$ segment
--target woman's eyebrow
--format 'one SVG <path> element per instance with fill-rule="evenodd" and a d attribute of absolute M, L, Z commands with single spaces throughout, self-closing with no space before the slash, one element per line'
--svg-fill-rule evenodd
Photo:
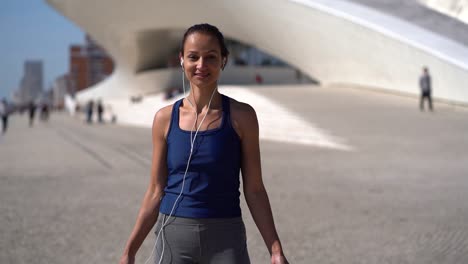
<path fill-rule="evenodd" d="M 206 53 L 214 53 L 212 52 L 217 53 L 217 50 L 211 49 L 213 50 L 206 51 Z M 201 51 L 192 50 L 187 51 L 190 53 L 198 53 Z M 201 52 L 203 52 L 202 50 Z"/>

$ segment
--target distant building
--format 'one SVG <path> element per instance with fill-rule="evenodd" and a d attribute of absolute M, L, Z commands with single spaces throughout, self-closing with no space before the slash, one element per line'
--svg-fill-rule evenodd
<path fill-rule="evenodd" d="M 11 102 L 17 105 L 20 105 L 22 102 L 22 100 L 20 96 L 20 89 L 18 88 L 13 90 L 12 90 L 10 94 Z"/>
<path fill-rule="evenodd" d="M 52 85 L 52 101 L 53 107 L 59 109 L 63 109 L 64 105 L 64 99 L 66 94 L 70 92 L 68 91 L 69 85 L 69 80 L 68 75 L 65 74 L 56 78 Z"/>
<path fill-rule="evenodd" d="M 86 41 L 85 45 L 74 45 L 70 46 L 69 84 L 69 92 L 73 94 L 89 87 L 103 80 L 112 73 L 114 66 L 113 62 L 109 55 L 93 40 L 88 36 L 86 36 Z"/>
<path fill-rule="evenodd" d="M 24 66 L 24 74 L 21 80 L 19 90 L 15 95 L 19 103 L 26 103 L 31 101 L 35 101 L 41 95 L 43 88 L 43 65 L 42 61 L 38 60 L 32 60 L 28 61 L 25 61 Z"/>

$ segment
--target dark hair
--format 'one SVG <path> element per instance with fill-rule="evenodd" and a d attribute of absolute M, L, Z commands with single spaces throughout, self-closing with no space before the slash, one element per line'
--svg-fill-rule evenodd
<path fill-rule="evenodd" d="M 228 57 L 229 53 L 229 52 L 224 41 L 224 37 L 217 27 L 206 23 L 202 23 L 204 24 L 198 24 L 194 25 L 189 28 L 188 28 L 184 34 L 181 44 L 180 51 L 183 56 L 184 52 L 184 45 L 186 40 L 188 36 L 194 33 L 202 33 L 214 36 L 218 41 L 220 48 L 222 57 Z"/>

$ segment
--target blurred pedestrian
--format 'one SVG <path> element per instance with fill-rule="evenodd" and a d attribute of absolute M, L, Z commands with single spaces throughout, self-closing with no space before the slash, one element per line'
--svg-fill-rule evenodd
<path fill-rule="evenodd" d="M 255 80 L 257 84 L 261 84 L 263 83 L 263 79 L 261 75 L 258 73 L 255 75 Z"/>
<path fill-rule="evenodd" d="M 41 109 L 40 116 L 42 121 L 48 121 L 49 115 L 49 107 L 47 103 L 43 103 L 41 107 Z"/>
<path fill-rule="evenodd" d="M 29 112 L 29 126 L 31 127 L 33 126 L 34 118 L 35 118 L 36 106 L 34 102 L 32 100 L 29 104 L 28 108 Z"/>
<path fill-rule="evenodd" d="M 99 123 L 103 123 L 103 116 L 104 108 L 101 100 L 98 100 L 97 105 L 97 109 L 98 119 Z"/>
<path fill-rule="evenodd" d="M 92 123 L 92 119 L 93 113 L 94 104 L 93 100 L 89 100 L 86 107 L 86 116 L 87 116 L 86 120 L 88 124 Z"/>
<path fill-rule="evenodd" d="M 0 114 L 2 121 L 2 134 L 6 133 L 8 125 L 8 118 L 9 112 L 7 100 L 4 97 L 0 103 Z"/>
<path fill-rule="evenodd" d="M 421 92 L 420 103 L 420 110 L 424 112 L 424 101 L 427 100 L 428 102 L 429 107 L 430 111 L 433 111 L 432 98 L 431 94 L 432 90 L 431 83 L 431 77 L 429 73 L 429 71 L 427 67 L 423 67 L 423 72 L 419 79 L 419 84 Z"/>

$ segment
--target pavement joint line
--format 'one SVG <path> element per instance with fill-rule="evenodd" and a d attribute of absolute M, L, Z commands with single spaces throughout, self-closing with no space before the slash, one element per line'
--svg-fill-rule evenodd
<path fill-rule="evenodd" d="M 147 166 L 151 163 L 151 159 L 142 155 L 138 154 L 138 152 L 134 150 L 131 149 L 131 148 L 124 144 L 112 144 L 112 147 L 107 148 L 111 149 L 137 163 L 140 165 Z M 101 136 L 94 133 L 94 134 L 89 131 L 85 130 L 74 130 L 73 133 L 87 139 L 88 142 L 90 138 L 91 139 L 95 139 L 96 142 L 103 142 L 107 139 Z"/>
<path fill-rule="evenodd" d="M 84 144 L 81 143 L 69 135 L 73 133 L 66 133 L 60 129 L 56 129 L 57 134 L 67 141 L 75 145 L 90 155 L 103 166 L 109 169 L 113 169 L 113 166 L 109 163 L 96 152 Z"/>
<path fill-rule="evenodd" d="M 117 145 L 113 147 L 115 150 L 129 158 L 138 163 L 142 165 L 147 166 L 151 161 L 148 159 L 141 156 L 136 152 L 129 149 L 130 148 L 125 148 L 125 146 L 117 146 Z"/>

